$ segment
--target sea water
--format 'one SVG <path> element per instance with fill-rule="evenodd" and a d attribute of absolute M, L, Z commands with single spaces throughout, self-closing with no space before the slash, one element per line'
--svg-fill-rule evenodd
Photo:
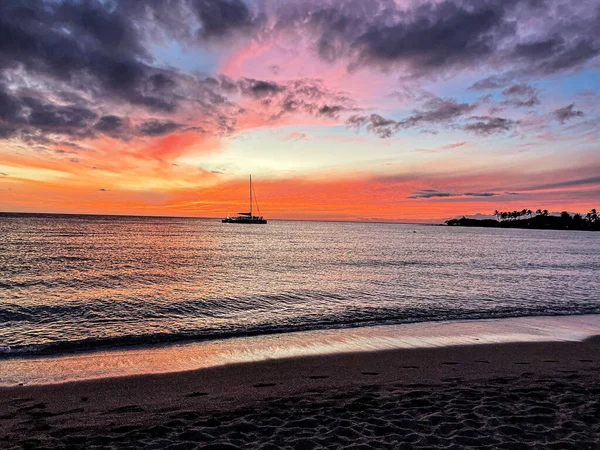
<path fill-rule="evenodd" d="M 204 342 L 239 336 L 263 336 L 307 330 L 327 330 L 365 326 L 529 316 L 600 314 L 600 234 L 591 232 L 478 228 L 367 223 L 269 221 L 267 225 L 222 224 L 219 220 L 180 218 L 4 214 L 0 216 L 0 358 L 62 354 L 66 352 L 130 348 L 167 343 Z"/>

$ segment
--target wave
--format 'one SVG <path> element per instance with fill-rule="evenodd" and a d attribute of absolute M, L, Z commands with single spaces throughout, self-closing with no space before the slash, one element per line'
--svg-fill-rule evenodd
<path fill-rule="evenodd" d="M 359 317 L 347 318 L 337 317 L 311 322 L 287 323 L 283 325 L 264 324 L 234 329 L 210 329 L 185 332 L 134 334 L 110 337 L 94 337 L 73 340 L 26 344 L 10 346 L 0 346 L 0 360 L 9 358 L 39 356 L 52 356 L 66 353 L 85 352 L 122 348 L 205 341 L 223 339 L 295 332 L 383 325 L 392 325 L 429 322 L 439 322 L 453 320 L 481 320 L 519 317 L 600 314 L 600 307 L 591 306 L 568 310 L 557 308 L 511 310 L 507 309 L 447 312 L 443 314 L 433 314 L 424 310 L 414 309 L 395 316 Z"/>

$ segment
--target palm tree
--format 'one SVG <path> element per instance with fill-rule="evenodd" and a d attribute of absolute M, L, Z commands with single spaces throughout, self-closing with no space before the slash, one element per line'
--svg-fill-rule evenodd
<path fill-rule="evenodd" d="M 536 211 L 536 215 L 540 215 L 542 214 L 542 210 L 541 209 L 537 209 Z"/>
<path fill-rule="evenodd" d="M 533 213 L 533 211 L 529 209 L 527 211 L 527 215 L 528 215 L 530 219 Z"/>
<path fill-rule="evenodd" d="M 496 218 L 497 217 L 498 220 L 500 216 L 500 212 L 496 209 L 493 214 Z"/>
<path fill-rule="evenodd" d="M 549 213 L 547 209 L 544 209 L 542 212 L 542 213 L 546 218 L 549 214 Z"/>

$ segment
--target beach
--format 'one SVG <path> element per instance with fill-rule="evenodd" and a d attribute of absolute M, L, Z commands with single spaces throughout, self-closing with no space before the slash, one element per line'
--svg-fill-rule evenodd
<path fill-rule="evenodd" d="M 387 224 L 270 221 L 268 226 L 239 230 L 211 220 L 137 217 L 6 216 L 0 223 L 6 245 L 0 264 L 0 448 L 288 448 L 299 449 L 324 448 L 599 448 L 600 311 L 597 296 L 600 241 L 590 232 L 439 227 Z"/>
<path fill-rule="evenodd" d="M 192 371 L 99 379 L 64 383 L 0 388 L 0 445 L 4 448 L 295 448 L 554 448 L 595 449 L 600 444 L 600 338 L 596 336 L 581 341 L 561 342 L 517 342 L 355 352 L 276 359 L 226 365 Z"/>

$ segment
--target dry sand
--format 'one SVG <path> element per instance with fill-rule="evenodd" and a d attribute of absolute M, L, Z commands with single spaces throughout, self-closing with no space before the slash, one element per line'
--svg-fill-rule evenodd
<path fill-rule="evenodd" d="M 94 380 L 53 385 L 0 388 L 0 448 L 224 448 L 361 448 L 492 448 L 513 449 L 552 448 L 600 449 L 600 337 L 581 342 L 528 343 L 466 346 L 344 354 L 264 361 L 177 373 Z"/>

